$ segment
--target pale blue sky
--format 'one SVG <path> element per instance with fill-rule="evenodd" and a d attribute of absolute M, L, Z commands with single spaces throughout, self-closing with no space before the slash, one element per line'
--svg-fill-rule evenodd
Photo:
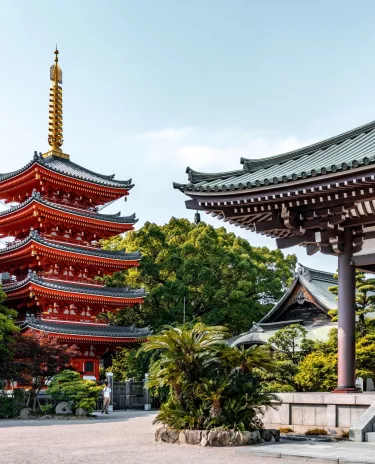
<path fill-rule="evenodd" d="M 17 169 L 30 160 L 34 150 L 47 151 L 49 67 L 52 63 L 54 46 L 58 44 L 64 77 L 64 150 L 70 154 L 73 161 L 106 174 L 116 172 L 117 179 L 132 177 L 136 185 L 127 204 L 121 202 L 114 206 L 125 214 L 136 212 L 141 224 L 147 220 L 163 223 L 172 216 L 193 218 L 193 212 L 184 210 L 184 195 L 172 189 L 172 182 L 186 180 L 185 166 L 207 171 L 228 170 L 239 167 L 239 156 L 256 157 L 276 154 L 336 134 L 375 119 L 375 2 L 368 0 L 199 0 L 45 1 L 0 0 L 0 112 L 1 172 Z M 335 270 L 337 260 L 321 255 L 307 258 L 303 249 L 293 248 L 302 262 L 309 266 Z M 255 245 L 275 246 L 273 240 L 233 228 Z M 212 225 L 221 226 L 221 222 L 210 218 Z"/>

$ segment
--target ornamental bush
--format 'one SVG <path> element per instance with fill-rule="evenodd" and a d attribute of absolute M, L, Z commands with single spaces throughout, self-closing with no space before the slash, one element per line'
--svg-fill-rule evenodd
<path fill-rule="evenodd" d="M 93 381 L 82 379 L 79 373 L 71 370 L 65 370 L 53 377 L 47 390 L 47 393 L 58 402 L 65 401 L 71 402 L 72 410 L 74 411 L 79 408 L 81 408 L 85 410 L 87 414 L 91 414 L 95 408 L 99 392 L 102 388 Z"/>
<path fill-rule="evenodd" d="M 159 335 L 151 336 L 141 349 L 145 351 L 161 350 L 160 358 L 153 363 L 150 370 L 149 387 L 166 388 L 168 392 L 167 401 L 163 403 L 155 420 L 176 429 L 210 429 L 218 427 L 242 431 L 262 428 L 262 423 L 259 418 L 265 406 L 272 406 L 271 401 L 276 399 L 275 395 L 262 390 L 259 377 L 255 374 L 255 370 L 271 370 L 274 366 L 268 350 L 261 347 L 253 347 L 246 350 L 230 347 L 224 342 L 227 332 L 224 327 L 211 327 L 198 322 L 192 327 L 185 325 L 181 327 L 168 327 Z"/>

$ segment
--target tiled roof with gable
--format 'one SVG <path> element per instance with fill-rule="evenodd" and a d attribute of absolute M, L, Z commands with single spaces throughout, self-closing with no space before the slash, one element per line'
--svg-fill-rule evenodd
<path fill-rule="evenodd" d="M 375 164 L 375 121 L 321 142 L 296 150 L 282 154 L 262 159 L 250 159 L 242 158 L 243 170 L 212 174 L 196 172 L 188 167 L 189 184 L 174 183 L 174 187 L 187 193 L 191 192 L 217 192 L 246 189 L 284 183 L 357 168 L 371 164 Z"/>
<path fill-rule="evenodd" d="M 8 173 L 0 174 L 0 182 L 7 179 L 14 177 L 30 168 L 34 163 L 58 173 L 77 179 L 100 185 L 121 188 L 131 189 L 133 186 L 131 179 L 123 181 L 114 179 L 115 175 L 103 175 L 87 169 L 67 159 L 52 155 L 44 159 L 41 155 L 34 154 L 34 158 L 21 169 Z"/>
<path fill-rule="evenodd" d="M 135 328 L 134 326 L 126 327 L 115 326 L 103 324 L 95 324 L 56 322 L 40 319 L 30 316 L 20 325 L 22 331 L 28 328 L 35 329 L 43 332 L 68 335 L 74 335 L 98 337 L 123 338 L 138 338 L 143 339 L 147 337 L 151 332 L 149 328 Z"/>
<path fill-rule="evenodd" d="M 335 279 L 332 273 L 309 268 L 300 264 L 292 284 L 286 291 L 283 296 L 269 312 L 261 319 L 260 324 L 270 322 L 270 318 L 274 319 L 276 314 L 281 310 L 283 305 L 293 293 L 298 285 L 302 285 L 307 291 L 326 312 L 337 308 L 337 301 L 335 295 L 328 288 L 337 285 L 337 279 Z"/>

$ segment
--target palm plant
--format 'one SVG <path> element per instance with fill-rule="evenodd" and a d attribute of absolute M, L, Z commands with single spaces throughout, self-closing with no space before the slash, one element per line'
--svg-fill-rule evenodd
<path fill-rule="evenodd" d="M 149 387 L 167 387 L 169 391 L 168 400 L 162 405 L 155 422 L 163 422 L 174 428 L 207 429 L 218 426 L 240 430 L 250 430 L 260 426 L 259 416 L 265 406 L 271 405 L 274 395 L 262 392 L 259 379 L 255 371 L 273 369 L 273 362 L 269 352 L 264 348 L 252 348 L 245 350 L 231 347 L 225 344 L 226 329 L 222 327 L 208 327 L 200 323 L 192 326 L 168 327 L 159 335 L 152 336 L 143 347 L 143 351 L 159 350 L 163 355 L 151 366 Z"/>

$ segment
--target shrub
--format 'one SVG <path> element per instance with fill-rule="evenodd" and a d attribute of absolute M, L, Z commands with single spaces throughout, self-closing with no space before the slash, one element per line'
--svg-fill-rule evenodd
<path fill-rule="evenodd" d="M 328 435 L 328 433 L 325 429 L 321 428 L 317 428 L 313 429 L 307 430 L 305 434 L 308 435 Z"/>
<path fill-rule="evenodd" d="M 4 396 L 0 396 L 0 418 L 9 418 L 13 417 L 13 411 L 12 404 L 13 402 L 11 397 Z"/>
<path fill-rule="evenodd" d="M 0 396 L 0 418 L 11 418 L 19 416 L 21 410 L 25 405 L 25 394 L 24 390 L 20 389 L 16 389 L 12 391 L 12 396 Z"/>
<path fill-rule="evenodd" d="M 51 403 L 46 403 L 48 404 L 41 405 L 40 408 L 42 413 L 45 414 L 54 414 L 55 412 L 55 405 Z"/>
<path fill-rule="evenodd" d="M 55 376 L 50 383 L 47 392 L 50 395 L 57 401 L 70 401 L 74 412 L 77 408 L 81 408 L 85 410 L 87 414 L 91 414 L 94 410 L 97 402 L 98 394 L 101 389 L 94 381 L 85 380 L 81 378 L 79 373 L 69 370 L 65 370 Z"/>
<path fill-rule="evenodd" d="M 294 430 L 288 427 L 282 427 L 280 428 L 279 429 L 280 433 L 286 434 L 289 433 L 293 433 L 294 431 Z"/>

